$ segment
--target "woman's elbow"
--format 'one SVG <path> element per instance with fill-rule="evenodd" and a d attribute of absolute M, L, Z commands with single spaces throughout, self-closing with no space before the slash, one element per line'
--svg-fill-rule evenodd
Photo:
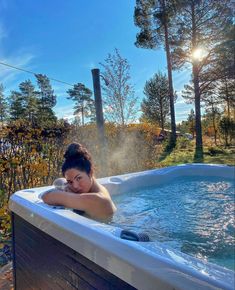
<path fill-rule="evenodd" d="M 113 202 L 111 201 L 113 200 L 107 199 L 105 202 L 105 211 L 107 215 L 107 216 L 111 216 L 116 212 L 116 208 Z"/>

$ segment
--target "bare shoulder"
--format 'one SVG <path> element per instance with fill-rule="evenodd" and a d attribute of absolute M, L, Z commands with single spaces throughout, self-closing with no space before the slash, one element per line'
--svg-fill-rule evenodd
<path fill-rule="evenodd" d="M 105 195 L 105 196 L 110 198 L 110 193 L 109 192 L 103 185 L 99 184 L 99 185 L 101 189 L 100 191 Z"/>
<path fill-rule="evenodd" d="M 107 189 L 96 180 L 94 180 L 94 192 L 100 193 L 101 195 L 105 197 L 110 198 L 110 195 Z"/>

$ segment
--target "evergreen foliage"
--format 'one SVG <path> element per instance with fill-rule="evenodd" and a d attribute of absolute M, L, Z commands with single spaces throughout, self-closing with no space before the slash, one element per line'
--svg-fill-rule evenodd
<path fill-rule="evenodd" d="M 67 92 L 69 95 L 68 99 L 72 99 L 75 103 L 74 110 L 74 115 L 77 116 L 81 116 L 82 122 L 83 127 L 85 123 L 85 117 L 89 118 L 94 116 L 94 110 L 95 112 L 94 105 L 94 101 L 91 97 L 92 95 L 92 91 L 83 84 L 82 83 L 78 83 L 74 85 L 73 89 L 69 89 Z"/>
<path fill-rule="evenodd" d="M 35 76 L 37 80 L 38 88 L 39 86 L 39 91 L 36 92 L 38 99 L 38 114 L 37 118 L 39 123 L 41 124 L 45 124 L 49 122 L 54 122 L 56 121 L 56 117 L 53 108 L 56 104 L 56 97 L 54 93 L 54 91 L 51 86 L 49 78 L 45 75 L 40 74 L 36 74 Z"/>
<path fill-rule="evenodd" d="M 235 137 L 235 130 L 234 132 L 235 125 L 235 121 L 225 116 L 220 120 L 219 125 L 220 130 L 223 135 L 225 143 L 225 146 L 229 146 L 229 138 L 232 141 Z"/>
<path fill-rule="evenodd" d="M 38 100 L 37 95 L 35 91 L 35 87 L 34 86 L 30 80 L 23 81 L 25 82 L 20 83 L 19 87 L 21 96 L 21 99 L 23 102 L 24 118 L 31 123 L 35 123 L 37 118 L 38 108 Z"/>
<path fill-rule="evenodd" d="M 188 129 L 189 133 L 191 133 L 194 139 L 195 133 L 195 114 L 193 109 L 191 109 L 190 114 L 189 114 L 187 119 L 188 125 Z"/>
<path fill-rule="evenodd" d="M 162 46 L 165 48 L 167 63 L 169 90 L 170 111 L 171 121 L 171 135 L 170 146 L 174 147 L 176 143 L 176 127 L 175 116 L 174 97 L 174 93 L 172 75 L 172 64 L 171 49 L 170 44 L 172 40 L 173 31 L 175 15 L 178 6 L 180 6 L 180 1 L 170 0 L 136 0 L 136 5 L 135 9 L 134 16 L 135 25 L 141 29 L 140 33 L 137 34 L 136 39 L 135 45 L 138 47 L 154 49 L 152 48 L 159 48 Z"/>
<path fill-rule="evenodd" d="M 199 156 L 202 156 L 202 146 L 201 113 L 201 100 L 202 94 L 215 79 L 213 74 L 211 74 L 216 56 L 216 49 L 224 40 L 225 36 L 224 31 L 228 24 L 231 23 L 231 14 L 230 1 L 228 0 L 223 1 L 205 0 L 201 1 L 193 0 L 188 1 L 182 1 L 182 5 L 177 14 L 176 23 L 176 29 L 175 38 L 172 43 L 174 45 L 173 58 L 173 67 L 179 69 L 189 64 L 192 66 L 192 73 L 193 93 L 195 105 L 196 135 L 196 149 Z M 198 55 L 201 49 L 201 55 Z"/>
<path fill-rule="evenodd" d="M 23 104 L 23 97 L 20 92 L 14 91 L 12 91 L 8 98 L 9 104 L 9 114 L 10 120 L 15 120 L 24 119 L 25 115 L 25 110 Z"/>
<path fill-rule="evenodd" d="M 141 107 L 143 113 L 142 117 L 150 122 L 160 124 L 162 130 L 164 130 L 167 119 L 169 115 L 169 88 L 168 81 L 167 77 L 159 72 L 152 77 L 149 81 L 146 81 L 144 89 L 144 94 L 147 96 L 143 100 Z"/>
<path fill-rule="evenodd" d="M 7 112 L 8 106 L 4 93 L 4 88 L 2 84 L 0 84 L 0 121 L 2 124 L 5 120 L 6 122 L 7 116 Z"/>

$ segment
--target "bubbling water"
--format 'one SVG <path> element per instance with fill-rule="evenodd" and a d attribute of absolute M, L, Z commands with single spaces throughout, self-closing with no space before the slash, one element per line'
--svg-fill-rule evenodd
<path fill-rule="evenodd" d="M 111 224 L 123 228 L 139 232 L 141 231 L 145 232 L 150 236 L 151 240 L 159 241 L 180 251 L 234 270 L 234 248 L 235 240 L 234 235 L 235 231 L 234 214 L 234 181 L 229 179 L 225 180 L 221 178 L 186 177 L 184 178 L 176 179 L 164 185 L 148 188 L 141 188 L 137 191 L 113 196 L 114 201 L 118 209 L 112 220 Z"/>

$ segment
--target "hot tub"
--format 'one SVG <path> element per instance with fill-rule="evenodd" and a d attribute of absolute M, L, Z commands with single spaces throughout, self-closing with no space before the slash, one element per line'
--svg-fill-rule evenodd
<path fill-rule="evenodd" d="M 40 198 L 40 194 L 52 187 L 43 187 L 18 191 L 12 195 L 10 201 L 10 208 L 12 212 L 14 263 L 15 289 L 127 289 L 173 289 L 234 289 L 234 272 L 224 268 L 195 258 L 166 246 L 158 241 L 146 242 L 138 242 L 121 239 L 120 234 L 122 229 L 81 216 L 68 209 L 46 205 Z M 174 178 L 180 176 L 204 175 L 219 176 L 230 178 L 234 178 L 234 167 L 219 165 L 189 164 L 159 169 L 104 178 L 98 180 L 108 188 L 111 194 L 119 194 L 146 185 L 150 186 L 156 185 L 160 182 L 168 182 Z"/>

